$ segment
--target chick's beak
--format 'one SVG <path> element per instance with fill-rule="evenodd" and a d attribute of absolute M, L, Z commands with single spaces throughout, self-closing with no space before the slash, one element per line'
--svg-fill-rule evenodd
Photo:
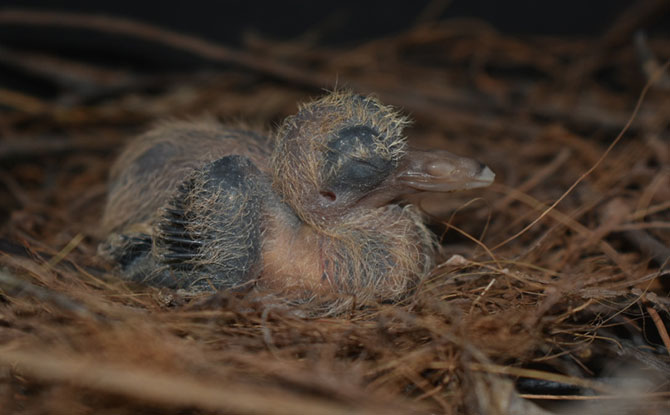
<path fill-rule="evenodd" d="M 387 204 L 396 199 L 419 192 L 447 192 L 485 187 L 493 182 L 495 175 L 488 167 L 472 159 L 458 156 L 442 150 L 434 150 L 426 151 L 410 149 L 401 161 L 395 173 L 373 191 L 369 192 L 355 202 L 357 206 L 376 208 Z"/>
<path fill-rule="evenodd" d="M 495 175 L 487 166 L 473 159 L 457 156 L 443 150 L 432 150 L 428 151 L 418 150 L 409 150 L 404 159 L 396 177 L 396 183 L 413 190 L 435 192 L 446 192 L 486 187 L 493 182 Z"/>

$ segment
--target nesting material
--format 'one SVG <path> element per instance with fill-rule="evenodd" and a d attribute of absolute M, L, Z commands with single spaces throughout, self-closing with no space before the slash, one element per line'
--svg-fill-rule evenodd
<path fill-rule="evenodd" d="M 667 71 L 670 43 L 667 38 L 632 36 L 660 2 L 645 2 L 644 9 L 626 10 L 602 37 L 573 39 L 504 36 L 482 22 L 453 21 L 418 26 L 409 32 L 343 49 L 327 49 L 250 37 L 245 49 L 229 55 L 220 45 L 208 45 L 114 19 L 51 16 L 60 24 L 93 26 L 114 36 L 147 36 L 224 63 L 220 73 L 146 75 L 119 68 L 98 83 L 96 61 L 80 62 L 78 77 L 57 70 L 72 66 L 45 65 L 22 59 L 20 66 L 54 87 L 54 95 L 41 97 L 0 88 L 0 265 L 0 409 L 1 414 L 381 414 L 549 414 L 574 413 L 663 414 L 668 413 L 670 368 L 668 269 L 670 177 Z M 234 229 L 240 251 L 226 251 L 234 258 L 188 263 L 174 275 L 214 275 L 226 263 L 225 275 L 259 273 L 254 285 L 265 279 L 253 258 L 265 255 L 244 245 L 255 238 L 265 241 L 268 232 L 239 225 L 265 221 L 255 204 L 267 205 L 269 193 L 300 221 L 325 234 L 333 218 L 321 219 L 309 205 L 294 206 L 311 185 L 322 183 L 333 171 L 319 168 L 284 189 L 274 173 L 293 174 L 293 160 L 273 157 L 264 136 L 291 147 L 299 124 L 321 115 L 319 102 L 336 105 L 341 96 L 310 101 L 337 83 L 396 108 L 380 119 L 365 119 L 366 112 L 327 112 L 335 121 L 359 116 L 366 124 L 395 131 L 381 158 L 403 167 L 404 142 L 431 151 L 442 149 L 483 160 L 497 176 L 490 187 L 445 194 L 424 191 L 432 185 L 417 176 L 402 175 L 402 185 L 423 192 L 403 196 L 403 208 L 384 199 L 372 219 L 360 210 L 338 227 L 343 245 L 328 245 L 330 258 L 358 253 L 356 260 L 337 262 L 361 277 L 379 269 L 379 249 L 369 246 L 362 262 L 360 241 L 370 237 L 390 241 L 407 231 L 424 244 L 399 254 L 408 272 L 424 276 L 398 300 L 376 297 L 375 280 L 362 278 L 341 294 L 349 301 L 335 314 L 318 315 L 314 300 L 283 302 L 280 288 L 248 289 L 242 280 L 229 279 L 232 289 L 214 290 L 205 277 L 199 289 L 159 286 L 162 281 L 134 281 L 113 262 L 97 256 L 97 247 L 115 233 L 119 244 L 134 243 L 157 258 L 183 248 L 165 241 L 186 231 L 172 225 L 199 214 L 190 235 Z M 247 158 L 227 159 L 234 169 L 264 180 L 236 181 L 229 177 L 229 188 L 249 196 L 231 201 L 242 221 L 210 207 L 224 198 L 210 183 L 224 165 L 215 163 L 233 153 Z M 274 251 L 273 264 L 294 268 L 310 258 Z M 5 14 L 0 19 L 47 24 L 50 15 Z M 244 139 L 241 152 L 215 145 L 222 135 Z M 135 158 L 148 153 L 146 167 L 166 174 L 133 171 Z M 424 256 L 432 237 L 439 243 L 429 273 Z M 190 154 L 184 163 L 159 163 L 171 154 Z M 143 276 L 158 268 L 150 261 L 133 269 Z M 107 200 L 110 169 L 117 197 Z M 242 118 L 253 127 L 223 128 Z M 410 127 L 397 114 L 400 109 L 415 121 Z M 216 245 L 218 237 L 208 237 L 200 246 Z M 399 274 L 399 285 L 416 280 Z M 2 54 L 1 65 L 17 55 Z M 299 145 L 294 157 L 307 159 Z M 308 124 L 316 138 L 319 124 Z M 176 119 L 155 127 L 156 120 Z"/>

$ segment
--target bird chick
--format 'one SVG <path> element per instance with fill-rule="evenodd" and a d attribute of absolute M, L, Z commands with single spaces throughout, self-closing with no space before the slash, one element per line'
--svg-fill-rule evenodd
<path fill-rule="evenodd" d="M 99 252 L 119 264 L 123 276 L 134 281 L 192 291 L 256 288 L 282 293 L 301 300 L 336 294 L 354 295 L 360 304 L 371 300 L 397 300 L 409 292 L 433 268 L 436 242 L 414 206 L 399 202 L 403 196 L 421 191 L 444 192 L 487 186 L 495 177 L 489 168 L 475 161 L 442 151 L 420 151 L 409 149 L 402 129 L 409 123 L 403 115 L 374 99 L 339 90 L 300 107 L 298 113 L 285 119 L 272 140 L 252 131 L 227 127 L 214 121 L 164 123 L 131 142 L 113 166 L 102 227 L 107 237 Z"/>

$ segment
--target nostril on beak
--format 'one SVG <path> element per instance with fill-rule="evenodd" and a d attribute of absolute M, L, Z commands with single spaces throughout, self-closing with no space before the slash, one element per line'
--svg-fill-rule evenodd
<path fill-rule="evenodd" d="M 478 161 L 478 168 L 477 173 L 478 175 L 482 173 L 488 167 L 487 165 L 483 163 Z"/>

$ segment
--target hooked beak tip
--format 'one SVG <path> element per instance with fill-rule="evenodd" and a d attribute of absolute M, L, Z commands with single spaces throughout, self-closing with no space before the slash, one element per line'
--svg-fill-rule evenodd
<path fill-rule="evenodd" d="M 466 189 L 472 189 L 477 188 L 486 187 L 493 183 L 495 178 L 495 174 L 488 166 L 484 166 L 480 173 L 471 181 L 465 185 Z"/>

